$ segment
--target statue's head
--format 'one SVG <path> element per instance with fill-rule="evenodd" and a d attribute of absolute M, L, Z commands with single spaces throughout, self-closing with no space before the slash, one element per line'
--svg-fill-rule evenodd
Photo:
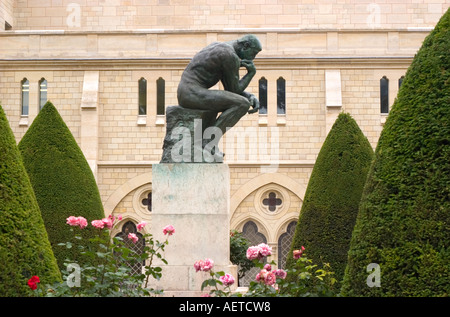
<path fill-rule="evenodd" d="M 245 60 L 253 60 L 258 53 L 262 50 L 262 47 L 260 42 L 256 36 L 249 34 L 251 35 L 246 35 L 236 41 L 237 45 L 235 46 L 237 55 L 242 59 Z"/>

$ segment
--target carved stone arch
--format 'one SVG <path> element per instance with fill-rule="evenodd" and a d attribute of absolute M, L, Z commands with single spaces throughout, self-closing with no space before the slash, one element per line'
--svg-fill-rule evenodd
<path fill-rule="evenodd" d="M 239 188 L 233 195 L 230 200 L 230 215 L 232 220 L 238 207 L 245 198 L 256 190 L 263 186 L 273 183 L 277 184 L 289 190 L 299 197 L 303 201 L 304 196 L 306 191 L 306 187 L 302 184 L 299 183 L 290 177 L 286 175 L 277 173 L 266 173 L 258 176 L 250 180 Z"/>
<path fill-rule="evenodd" d="M 126 216 L 122 215 L 122 220 L 118 221 L 115 226 L 111 229 L 111 236 L 114 236 L 121 232 L 121 227 L 122 229 L 123 225 L 130 221 L 137 225 L 137 224 L 141 222 L 141 219 L 135 214 L 127 214 Z M 148 233 L 149 229 L 149 225 L 148 225 L 143 228 L 142 233 Z M 116 213 L 114 216 L 118 216 Z"/>
<path fill-rule="evenodd" d="M 111 215 L 114 210 L 123 198 L 127 195 L 132 191 L 146 184 L 151 183 L 152 173 L 144 173 L 129 180 L 125 183 L 120 186 L 109 196 L 104 205 L 105 216 Z"/>
<path fill-rule="evenodd" d="M 231 227 L 239 232 L 243 232 L 244 227 L 247 223 L 252 222 L 257 226 L 258 230 L 258 232 L 264 235 L 265 239 L 270 242 L 270 231 L 269 229 L 264 223 L 257 219 L 252 217 L 244 216 L 246 217 L 241 218 L 239 223 L 236 227 Z"/>

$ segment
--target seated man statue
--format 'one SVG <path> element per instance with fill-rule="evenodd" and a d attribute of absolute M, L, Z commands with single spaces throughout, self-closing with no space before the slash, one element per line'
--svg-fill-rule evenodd
<path fill-rule="evenodd" d="M 253 35 L 246 35 L 239 39 L 228 42 L 216 42 L 209 45 L 196 54 L 183 72 L 177 91 L 178 102 L 181 107 L 192 109 L 211 110 L 221 113 L 214 125 L 221 130 L 223 136 L 227 129 L 232 127 L 247 113 L 257 112 L 259 108 L 259 102 L 255 96 L 244 91 L 256 73 L 256 69 L 253 62 L 254 58 L 262 49 L 261 42 Z M 221 81 L 225 90 L 214 90 L 210 88 L 216 84 Z M 240 78 L 239 73 L 240 66 L 246 68 L 247 74 Z"/>

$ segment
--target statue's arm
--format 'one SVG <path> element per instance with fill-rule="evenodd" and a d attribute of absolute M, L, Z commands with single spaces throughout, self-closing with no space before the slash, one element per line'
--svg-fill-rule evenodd
<path fill-rule="evenodd" d="M 225 90 L 241 95 L 245 95 L 243 93 L 256 73 L 256 70 L 252 61 L 244 60 L 240 61 L 238 58 L 234 58 L 229 61 L 224 60 L 223 65 L 223 73 L 222 82 L 224 86 Z M 247 69 L 247 73 L 239 80 L 239 68 L 242 66 Z"/>

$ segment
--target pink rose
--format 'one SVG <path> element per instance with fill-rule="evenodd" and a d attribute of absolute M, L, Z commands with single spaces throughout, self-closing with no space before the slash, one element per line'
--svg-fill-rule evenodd
<path fill-rule="evenodd" d="M 294 259 L 299 259 L 302 255 L 302 254 L 305 249 L 303 245 L 300 250 L 295 250 L 293 251 L 293 255 Z"/>
<path fill-rule="evenodd" d="M 203 264 L 203 260 L 199 260 L 194 263 L 194 267 L 196 271 L 197 272 L 202 270 Z"/>
<path fill-rule="evenodd" d="M 267 285 L 274 285 L 276 282 L 276 277 L 274 273 L 270 272 L 269 271 L 265 277 L 264 282 Z"/>
<path fill-rule="evenodd" d="M 262 243 L 256 246 L 252 246 L 247 249 L 247 251 L 246 255 L 249 260 L 259 259 L 259 260 L 263 258 L 272 254 L 272 249 L 269 245 Z"/>
<path fill-rule="evenodd" d="M 71 216 L 66 219 L 66 223 L 70 225 L 71 226 L 78 226 L 82 229 L 86 227 L 87 225 L 87 220 L 83 217 L 77 217 Z"/>
<path fill-rule="evenodd" d="M 270 256 L 272 251 L 272 249 L 269 245 L 262 243 L 257 246 L 261 249 L 260 250 L 259 252 L 262 257 Z"/>
<path fill-rule="evenodd" d="M 209 259 L 205 259 L 205 261 L 203 263 L 203 267 L 202 271 L 208 271 L 212 269 L 214 265 L 214 264 L 213 260 Z"/>
<path fill-rule="evenodd" d="M 194 267 L 196 271 L 196 272 L 201 271 L 205 271 L 205 272 L 209 271 L 213 268 L 214 264 L 213 260 L 209 259 L 204 259 L 206 260 L 199 260 L 194 263 Z"/>
<path fill-rule="evenodd" d="M 264 269 L 268 270 L 266 271 L 271 271 L 272 269 L 270 264 L 266 264 L 264 267 Z"/>
<path fill-rule="evenodd" d="M 268 273 L 267 270 L 264 269 L 260 271 L 256 276 L 256 280 L 258 281 L 262 281 L 264 282 L 266 277 Z"/>
<path fill-rule="evenodd" d="M 246 254 L 247 258 L 250 260 L 258 259 L 259 255 L 259 248 L 255 246 L 252 246 L 248 248 Z"/>
<path fill-rule="evenodd" d="M 174 227 L 171 225 L 169 225 L 163 228 L 163 234 L 165 235 L 167 234 L 172 235 L 175 231 Z"/>
<path fill-rule="evenodd" d="M 83 217 L 78 217 L 79 225 L 82 230 L 84 228 L 87 227 L 88 224 L 86 219 Z"/>
<path fill-rule="evenodd" d="M 101 220 L 108 229 L 111 229 L 113 226 L 114 217 L 110 216 L 108 218 L 104 218 Z"/>
<path fill-rule="evenodd" d="M 231 275 L 227 273 L 226 274 L 220 277 L 219 279 L 223 284 L 224 286 L 228 286 L 232 285 L 235 281 L 234 277 Z"/>
<path fill-rule="evenodd" d="M 78 218 L 73 216 L 71 216 L 66 219 L 66 223 L 70 225 L 71 226 L 77 226 L 78 224 Z"/>
<path fill-rule="evenodd" d="M 274 270 L 273 273 L 274 273 L 276 277 L 278 277 L 282 279 L 285 279 L 287 275 L 287 272 L 281 269 L 276 269 L 278 270 Z"/>
<path fill-rule="evenodd" d="M 91 223 L 92 226 L 99 229 L 103 229 L 104 227 L 104 222 L 101 220 L 93 220 Z"/>
<path fill-rule="evenodd" d="M 138 224 L 137 225 L 137 230 L 141 231 L 139 230 L 141 230 L 146 226 L 147 222 L 143 221 Z"/>
<path fill-rule="evenodd" d="M 274 285 L 276 282 L 276 276 L 274 273 L 270 272 L 265 269 L 262 269 L 256 276 L 256 281 L 261 282 L 267 285 Z"/>
<path fill-rule="evenodd" d="M 140 239 L 135 235 L 137 234 L 131 233 L 129 233 L 128 236 L 129 239 L 133 241 L 133 243 L 135 243 Z"/>

